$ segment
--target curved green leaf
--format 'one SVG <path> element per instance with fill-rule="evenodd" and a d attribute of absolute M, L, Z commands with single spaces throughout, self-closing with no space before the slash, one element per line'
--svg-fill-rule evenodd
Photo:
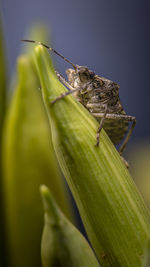
<path fill-rule="evenodd" d="M 70 217 L 70 208 L 65 188 L 56 163 L 51 141 L 50 131 L 42 101 L 41 94 L 39 90 L 39 81 L 34 71 L 30 57 L 26 56 L 20 56 L 18 60 L 18 80 L 16 89 L 7 115 L 4 132 L 3 145 L 3 164 L 4 176 L 3 178 L 6 221 L 9 266 L 17 266 L 26 267 L 41 266 L 40 257 L 40 244 L 43 222 L 43 213 L 39 191 L 40 184 L 44 183 L 50 186 L 51 190 L 55 196 L 57 202 L 68 217 Z"/>
<path fill-rule="evenodd" d="M 103 129 L 100 138 L 100 146 L 95 148 L 95 140 L 98 124 L 85 108 L 71 96 L 69 96 L 51 105 L 51 101 L 66 90 L 56 77 L 50 58 L 46 50 L 41 46 L 37 46 L 35 49 L 36 60 L 42 86 L 45 103 L 50 120 L 54 147 L 60 164 L 77 204 L 85 227 L 89 238 L 98 257 L 103 266 L 125 266 L 133 267 L 140 266 L 144 252 L 145 245 L 148 239 L 150 223 L 150 216 L 136 187 L 128 171 L 122 162 L 118 153 Z"/>
<path fill-rule="evenodd" d="M 41 250 L 42 260 L 42 266 L 45 267 L 98 267 L 99 265 L 97 260 L 92 250 L 89 245 L 85 239 L 81 234 L 69 221 L 62 213 L 59 209 L 54 200 L 47 187 L 43 185 L 40 189 L 41 189 L 41 193 L 45 212 L 45 223 L 42 238 Z"/>

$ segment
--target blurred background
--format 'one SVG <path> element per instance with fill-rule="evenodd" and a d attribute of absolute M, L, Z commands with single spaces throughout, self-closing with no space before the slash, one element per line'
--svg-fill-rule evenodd
<path fill-rule="evenodd" d="M 14 71 L 16 58 L 24 44 L 19 41 L 24 38 L 27 28 L 34 22 L 41 21 L 46 23 L 50 30 L 53 47 L 75 63 L 81 65 L 85 65 L 100 75 L 108 78 L 116 82 L 120 85 L 120 95 L 125 111 L 130 115 L 136 116 L 137 120 L 137 124 L 131 139 L 129 147 L 134 142 L 149 138 L 150 134 L 150 128 L 149 117 L 150 113 L 149 102 L 150 94 L 149 83 L 150 61 L 150 37 L 149 33 L 150 23 L 150 16 L 149 1 L 135 0 L 118 1 L 120 0 L 108 1 L 97 0 L 91 1 L 87 0 L 77 1 L 64 0 L 60 1 L 56 0 L 32 0 L 28 1 L 14 0 L 1 0 L 1 8 L 9 62 L 10 71 Z M 71 67 L 56 56 L 54 56 L 58 72 L 64 73 L 66 68 Z"/>

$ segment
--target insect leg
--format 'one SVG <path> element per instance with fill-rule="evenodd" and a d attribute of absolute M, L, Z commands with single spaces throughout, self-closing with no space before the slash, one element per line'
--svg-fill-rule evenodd
<path fill-rule="evenodd" d="M 127 169 L 129 168 L 129 164 L 124 157 L 120 155 L 121 158 Z"/>
<path fill-rule="evenodd" d="M 132 122 L 132 125 L 120 149 L 119 150 L 120 155 L 122 154 L 128 142 L 134 128 L 136 123 L 136 119 L 135 117 L 124 114 L 119 114 L 107 113 L 106 116 L 106 118 L 115 119 L 113 120 L 118 119 L 125 120 L 129 122 L 129 121 Z M 99 117 L 103 117 L 103 113 L 93 113 L 93 116 L 97 118 Z"/>
<path fill-rule="evenodd" d="M 133 121 L 137 119 L 135 117 L 124 114 L 119 114 L 111 113 L 107 113 L 106 118 L 113 119 L 120 119 L 128 121 Z M 97 118 L 100 117 L 100 119 L 103 115 L 103 113 L 101 112 L 99 113 L 92 113 L 93 116 Z"/>
<path fill-rule="evenodd" d="M 125 149 L 128 142 L 132 133 L 134 128 L 136 124 L 136 120 L 135 117 L 131 117 L 133 118 L 132 123 L 130 130 L 129 130 L 127 135 L 124 141 L 123 142 L 123 143 L 119 149 L 119 154 L 121 155 Z"/>
<path fill-rule="evenodd" d="M 70 92 L 70 90 L 74 90 L 74 89 L 69 83 L 61 74 L 56 71 L 55 72 L 60 82 L 66 86 L 69 90 Z"/>
<path fill-rule="evenodd" d="M 77 89 L 69 90 L 69 91 L 64 93 L 59 96 L 54 100 L 50 103 L 53 104 L 59 100 L 67 96 L 68 95 L 73 94 L 73 93 L 81 90 L 81 88 L 75 88 Z"/>
<path fill-rule="evenodd" d="M 101 119 L 99 127 L 97 131 L 96 137 L 97 143 L 96 141 L 96 146 L 99 146 L 100 138 L 100 133 L 104 123 L 105 117 L 106 119 L 107 111 L 107 105 L 105 105 L 105 110 Z"/>

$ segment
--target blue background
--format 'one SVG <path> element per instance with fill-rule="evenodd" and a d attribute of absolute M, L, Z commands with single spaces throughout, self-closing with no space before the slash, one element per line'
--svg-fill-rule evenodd
<path fill-rule="evenodd" d="M 129 146 L 135 141 L 139 141 L 139 139 L 149 138 L 150 134 L 150 123 L 149 119 L 150 111 L 150 106 L 149 102 L 150 96 L 150 36 L 150 15 L 149 1 L 131 0 L 122 1 L 120 0 L 107 1 L 101 0 L 77 0 L 73 1 L 69 0 L 64 0 L 60 1 L 56 0 L 32 0 L 28 1 L 18 0 L 2 0 L 1 4 L 8 55 L 11 71 L 14 70 L 16 58 L 19 53 L 20 49 L 23 44 L 19 41 L 22 39 L 27 28 L 33 21 L 40 20 L 46 22 L 50 29 L 53 42 L 53 47 L 76 64 L 82 65 L 86 65 L 100 75 L 110 79 L 120 84 L 120 95 L 126 114 L 137 116 L 137 124 L 135 129 Z M 70 66 L 56 56 L 55 58 L 58 69 L 62 74 Z"/>

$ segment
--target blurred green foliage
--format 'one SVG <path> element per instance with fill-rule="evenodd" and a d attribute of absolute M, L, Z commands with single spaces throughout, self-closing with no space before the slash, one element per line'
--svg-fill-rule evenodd
<path fill-rule="evenodd" d="M 73 220 L 72 212 L 68 194 L 66 190 L 64 182 L 60 173 L 53 149 L 48 121 L 41 96 L 39 80 L 35 69 L 32 57 L 27 53 L 19 57 L 17 67 L 17 74 L 15 78 L 15 85 L 13 95 L 5 119 L 5 125 L 3 133 L 3 180 L 3 190 L 5 214 L 5 231 L 7 243 L 7 254 L 9 261 L 9 266 L 41 266 L 40 251 L 40 246 L 43 223 L 43 211 L 39 191 L 40 184 L 44 183 L 50 186 L 57 202 L 67 217 Z"/>
<path fill-rule="evenodd" d="M 69 209 L 67 200 L 65 198 L 65 189 L 61 177 L 59 177 L 58 167 L 55 161 L 51 141 L 49 128 L 43 107 L 41 98 L 38 90 L 39 84 L 37 77 L 34 72 L 30 58 L 26 56 L 21 56 L 18 61 L 18 83 L 6 118 L 5 125 L 3 143 L 3 175 L 4 195 L 6 219 L 6 229 L 8 238 L 8 242 L 11 255 L 10 260 L 12 266 L 40 266 L 40 243 L 43 221 L 41 201 L 38 189 L 40 184 L 44 183 L 50 186 L 55 195 L 57 202 L 65 213 L 69 216 Z"/>
<path fill-rule="evenodd" d="M 64 267 L 97 267 L 99 266 L 98 262 L 87 241 L 81 234 L 69 221 L 62 213 L 59 209 L 54 200 L 50 192 L 47 187 L 43 185 L 40 189 L 41 189 L 41 196 L 42 196 L 45 213 L 45 223 L 42 238 L 41 248 L 42 262 L 42 267 L 59 267 L 57 266 Z"/>
<path fill-rule="evenodd" d="M 147 245 L 147 248 L 146 249 L 144 258 L 142 267 L 149 267 L 150 265 L 150 239 Z"/>
<path fill-rule="evenodd" d="M 129 156 L 129 157 L 131 160 L 131 171 L 133 178 L 143 197 L 146 203 L 148 208 L 150 209 L 150 140 L 144 140 L 143 141 L 139 141 L 139 142 L 134 144 L 130 151 Z"/>

